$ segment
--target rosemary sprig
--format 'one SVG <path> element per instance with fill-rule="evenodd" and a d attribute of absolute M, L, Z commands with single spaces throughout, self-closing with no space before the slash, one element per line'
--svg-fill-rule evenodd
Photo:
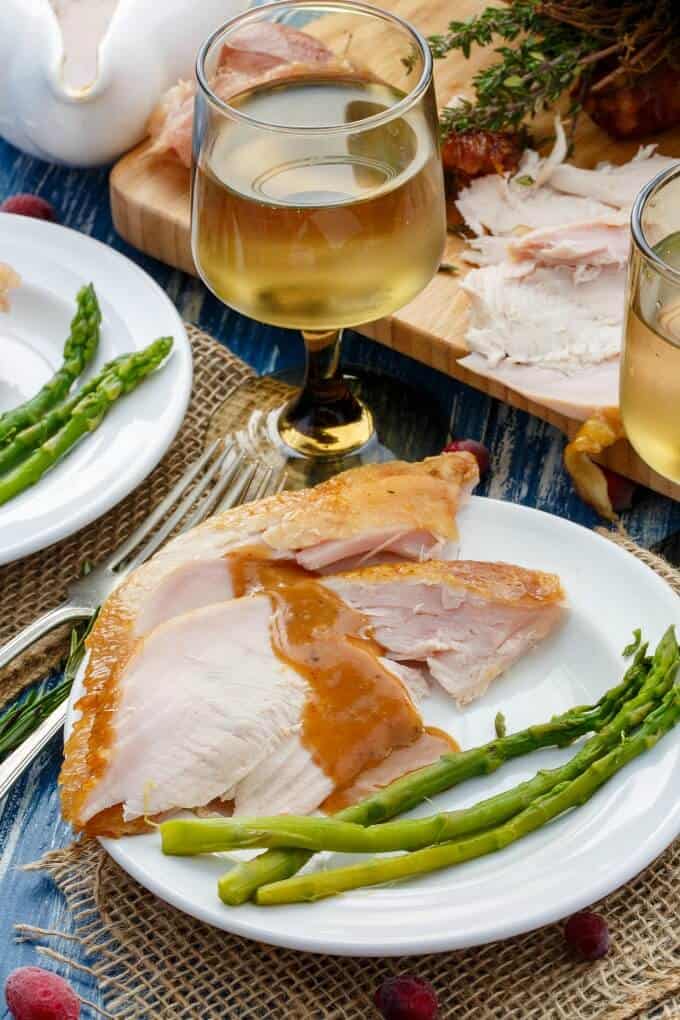
<path fill-rule="evenodd" d="M 85 641 L 94 622 L 94 617 L 79 636 L 75 628 L 71 634 L 70 647 L 64 668 L 62 679 L 56 686 L 49 688 L 49 679 L 34 687 L 20 702 L 13 705 L 0 717 L 0 761 L 21 745 L 26 738 L 31 735 L 44 719 L 68 697 L 77 672 L 85 653 Z"/>

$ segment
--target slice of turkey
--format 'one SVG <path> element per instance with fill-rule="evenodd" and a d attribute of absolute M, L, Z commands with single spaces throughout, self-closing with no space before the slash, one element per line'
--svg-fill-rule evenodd
<path fill-rule="evenodd" d="M 505 278 L 523 278 L 529 276 L 538 266 L 570 268 L 575 283 L 583 283 L 595 278 L 605 266 L 624 267 L 630 250 L 630 233 L 627 215 L 621 212 L 612 212 L 597 219 L 538 228 L 511 237 L 486 235 L 471 239 L 461 255 L 465 262 L 480 266 L 504 264 Z"/>
<path fill-rule="evenodd" d="M 561 123 L 557 120 L 557 138 L 553 152 L 543 160 L 533 149 L 525 152 L 519 171 L 513 177 L 495 174 L 475 179 L 458 197 L 456 205 L 467 226 L 479 236 L 489 233 L 496 236 L 511 235 L 519 229 L 547 228 L 605 217 L 615 209 L 628 214 L 639 191 L 661 171 L 677 164 L 677 159 L 656 154 L 654 146 L 642 147 L 633 159 L 621 165 L 602 163 L 593 169 L 582 168 L 563 161 L 566 151 Z"/>
<path fill-rule="evenodd" d="M 204 806 L 216 799 L 233 799 L 236 815 L 315 810 L 335 788 L 303 742 L 303 711 L 309 692 L 307 681 L 273 652 L 269 633 L 277 610 L 268 595 L 260 594 L 207 606 L 161 624 L 141 641 L 119 675 L 109 677 L 104 690 L 90 690 L 77 706 L 81 714 L 68 741 L 61 779 L 63 812 L 67 820 L 93 834 L 116 831 L 105 811 L 122 804 L 121 823 L 175 809 Z M 395 697 L 407 697 L 415 704 L 424 693 L 423 675 L 425 671 L 462 705 L 484 694 L 490 683 L 560 622 L 564 596 L 557 576 L 506 564 L 433 562 L 388 564 L 324 578 L 319 581 L 365 617 L 365 627 L 384 649 L 383 665 L 394 675 Z M 96 678 L 107 653 L 92 651 L 87 670 Z"/>
<path fill-rule="evenodd" d="M 92 709 L 86 700 L 79 705 L 83 713 L 68 744 L 61 781 L 64 816 L 76 826 L 94 834 L 111 834 L 132 820 L 179 808 L 207 805 L 215 800 L 234 801 L 234 813 L 307 812 L 319 806 L 334 789 L 334 783 L 316 763 L 301 739 L 303 709 L 310 692 L 306 679 L 275 655 L 270 638 L 273 608 L 268 595 L 255 595 L 203 607 L 160 625 L 141 642 L 118 680 L 115 712 L 104 737 L 99 723 L 97 744 L 84 753 L 77 728 L 111 711 L 108 706 Z M 420 671 L 383 659 L 383 664 L 393 676 L 395 686 L 415 703 L 428 689 Z M 101 812 L 122 804 L 122 817 L 114 822 Z M 107 766 L 93 783 L 92 775 L 102 754 Z M 89 775 L 88 789 L 83 790 L 82 769 Z"/>
<path fill-rule="evenodd" d="M 443 454 L 417 463 L 389 462 L 349 470 L 312 489 L 288 492 L 217 515 L 167 544 L 153 559 L 132 573 L 104 604 L 90 640 L 94 643 L 100 630 L 111 628 L 109 640 L 114 641 L 120 655 L 135 640 L 162 622 L 194 608 L 230 598 L 233 594 L 229 554 L 245 546 L 258 546 L 271 558 L 295 559 L 305 569 L 326 571 L 344 569 L 356 563 L 393 558 L 451 558 L 457 554 L 456 513 L 479 478 L 477 463 L 470 453 Z"/>
<path fill-rule="evenodd" d="M 510 236 L 520 228 L 531 229 L 560 226 L 567 223 L 601 218 L 612 211 L 605 203 L 586 197 L 562 194 L 547 186 L 535 188 L 520 183 L 501 175 L 493 174 L 473 180 L 468 187 L 461 192 L 455 204 L 466 224 L 476 235 Z"/>
<path fill-rule="evenodd" d="M 492 681 L 555 628 L 563 615 L 564 594 L 557 576 L 508 564 L 469 561 L 451 563 L 397 564 L 381 565 L 324 579 L 324 584 L 338 594 L 342 600 L 365 615 L 374 638 L 382 645 L 388 658 L 407 663 L 424 663 L 432 677 L 462 706 L 484 694 Z"/>
<path fill-rule="evenodd" d="M 270 81 L 302 75 L 308 76 L 321 65 L 327 69 L 334 64 L 334 55 L 325 45 L 306 33 L 286 25 L 264 21 L 244 26 L 230 37 L 230 44 L 223 46 L 217 69 L 210 82 L 211 89 L 218 98 L 227 101 L 255 86 L 260 86 Z M 148 154 L 157 155 L 169 154 L 190 169 L 192 162 L 192 139 L 196 82 L 181 80 L 164 94 L 149 119 L 148 128 L 152 144 Z"/>

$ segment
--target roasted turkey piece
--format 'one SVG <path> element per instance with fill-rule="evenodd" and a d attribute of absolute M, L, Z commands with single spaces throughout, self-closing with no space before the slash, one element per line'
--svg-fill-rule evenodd
<path fill-rule="evenodd" d="M 680 70 L 663 63 L 648 73 L 623 84 L 612 84 L 612 88 L 604 88 L 601 92 L 593 91 L 586 98 L 584 108 L 598 126 L 614 137 L 624 139 L 652 135 L 680 124 Z"/>
<path fill-rule="evenodd" d="M 481 131 L 459 132 L 453 131 L 443 143 L 442 155 L 447 203 L 447 222 L 450 227 L 459 225 L 463 220 L 453 204 L 460 191 L 469 185 L 473 179 L 491 174 L 502 174 L 516 171 L 524 149 L 524 138 L 519 132 Z"/>
<path fill-rule="evenodd" d="M 148 562 L 132 572 L 105 602 L 88 640 L 89 659 L 85 677 L 85 696 L 79 703 L 80 717 L 68 741 L 61 779 L 64 816 L 80 827 L 84 823 L 83 806 L 105 771 L 111 781 L 110 752 L 122 680 L 134 660 L 146 669 L 137 654 L 153 632 L 178 620 L 195 617 L 202 631 L 191 636 L 171 628 L 159 644 L 148 645 L 149 650 L 171 648 L 172 640 L 178 639 L 169 663 L 157 672 L 149 693 L 159 684 L 161 700 L 172 691 L 181 694 L 185 658 L 199 664 L 207 656 L 223 662 L 217 675 L 210 666 L 207 684 L 215 683 L 218 702 L 222 699 L 221 667 L 247 658 L 254 665 L 232 674 L 248 694 L 238 726 L 260 718 L 258 706 L 266 705 L 269 695 L 282 695 L 280 721 L 285 731 L 295 727 L 304 695 L 304 681 L 276 659 L 267 636 L 270 613 L 268 599 L 234 599 L 231 557 L 245 547 L 257 546 L 273 561 L 293 564 L 323 574 L 390 560 L 452 559 L 457 551 L 456 512 L 479 478 L 477 463 L 471 453 L 444 453 L 419 463 L 388 462 L 349 470 L 310 490 L 284 493 L 216 515 L 170 542 Z M 98 819 L 98 831 L 122 832 L 119 812 L 111 819 Z M 207 796 L 196 801 L 176 789 L 176 804 L 198 806 L 213 799 Z M 272 738 L 277 737 L 272 704 L 262 724 Z M 252 731 L 255 747 L 269 747 L 257 726 Z M 92 811 L 99 812 L 118 801 L 99 798 Z M 229 607 L 213 615 L 208 609 L 232 599 Z M 195 712 L 201 715 L 205 707 L 194 690 Z M 150 726 L 155 726 L 156 709 L 147 716 Z M 149 764 L 147 758 L 137 763 L 143 773 Z M 279 690 L 282 669 L 289 681 Z M 248 642 L 254 642 L 254 659 L 247 651 Z M 230 785 L 238 781 L 235 771 L 230 770 Z M 208 715 L 218 720 L 208 703 Z M 233 722 L 238 714 L 231 711 L 228 718 Z M 136 790 L 144 801 L 145 789 Z M 330 790 L 322 790 L 318 803 Z M 155 800 L 148 810 L 158 810 Z M 137 717 L 143 730 L 143 715 Z"/>

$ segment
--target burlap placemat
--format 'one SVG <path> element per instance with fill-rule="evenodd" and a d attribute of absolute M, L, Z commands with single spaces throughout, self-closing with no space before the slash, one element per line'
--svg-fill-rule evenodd
<path fill-rule="evenodd" d="M 39 942 L 38 952 L 96 976 L 108 1016 L 128 1020 L 132 1018 L 274 1020 L 353 1020 L 375 1016 L 371 998 L 377 985 L 387 975 L 409 970 L 433 981 L 441 1000 L 441 1018 L 464 1020 L 665 1020 L 680 1017 L 680 920 L 677 907 L 680 888 L 680 841 L 639 876 L 596 907 L 606 915 L 614 944 L 608 957 L 592 965 L 577 964 L 566 955 L 559 924 L 507 941 L 475 949 L 414 959 L 369 960 L 316 956 L 277 949 L 221 933 L 165 905 L 130 879 L 93 841 L 87 840 L 50 853 L 31 868 L 48 871 L 65 897 L 76 925 L 73 958 L 55 951 L 49 943 L 62 933 L 18 924 L 18 937 Z M 97 560 L 111 550 L 162 495 L 200 449 L 209 418 L 223 402 L 227 390 L 247 376 L 249 369 L 196 330 L 192 332 L 197 376 L 189 416 L 176 443 L 151 478 L 106 517 L 58 547 L 0 571 L 0 602 L 12 619 L 0 617 L 2 639 L 41 610 L 53 604 L 84 559 Z M 606 534 L 648 563 L 680 594 L 680 573 L 621 535 Z M 54 648 L 33 663 L 34 672 L 41 672 L 60 652 Z M 233 423 L 237 396 L 228 418 Z"/>
<path fill-rule="evenodd" d="M 205 333 L 189 325 L 188 330 L 193 349 L 194 377 L 191 402 L 183 425 L 171 447 L 153 473 L 127 497 L 104 516 L 69 538 L 38 553 L 0 568 L 0 645 L 42 613 L 58 605 L 65 597 L 68 583 L 78 577 L 85 562 L 97 563 L 106 558 L 149 513 L 202 450 L 207 428 L 213 416 L 230 392 L 253 373 L 251 369 Z M 62 627 L 30 650 L 8 670 L 0 674 L 0 706 L 12 698 L 26 685 L 43 676 L 60 661 L 66 651 L 70 627 Z"/>
<path fill-rule="evenodd" d="M 442 1020 L 657 1020 L 656 1005 L 671 1010 L 680 1004 L 679 922 L 677 917 L 680 844 L 676 845 L 636 879 L 597 906 L 607 917 L 614 945 L 608 956 L 594 965 L 578 964 L 567 956 L 559 925 L 550 926 L 526 936 L 465 951 L 406 959 L 356 959 L 303 954 L 249 942 L 204 925 L 161 903 L 129 878 L 92 840 L 50 853 L 34 867 L 46 870 L 62 891 L 76 921 L 79 947 L 102 992 L 107 1012 L 119 1020 L 148 1017 L 175 1020 L 362 1020 L 377 1016 L 371 1005 L 374 990 L 385 976 L 407 970 L 432 981 L 440 998 Z M 40 952 L 66 964 L 74 961 L 50 948 L 49 941 L 59 933 L 18 925 L 20 937 L 41 941 Z"/>

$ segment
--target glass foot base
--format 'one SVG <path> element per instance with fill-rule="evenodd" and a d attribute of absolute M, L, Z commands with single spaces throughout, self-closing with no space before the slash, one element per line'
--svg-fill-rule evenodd
<path fill-rule="evenodd" d="M 354 400 L 354 396 L 343 384 L 344 396 L 341 404 L 350 406 L 338 409 L 339 413 L 324 414 L 324 422 L 318 422 L 318 414 L 313 406 L 307 411 L 296 399 L 282 408 L 277 421 L 279 437 L 291 456 L 314 459 L 337 460 L 355 453 L 367 445 L 373 437 L 375 429 L 372 413 L 367 406 Z"/>
<path fill-rule="evenodd" d="M 370 409 L 373 427 L 366 442 L 349 454 L 333 458 L 325 450 L 322 459 L 313 449 L 306 455 L 286 444 L 279 426 L 287 405 L 300 389 L 302 373 L 296 370 L 248 380 L 231 393 L 212 418 L 207 440 L 229 434 L 237 435 L 240 445 L 251 457 L 268 462 L 277 469 L 286 464 L 285 489 L 296 489 L 314 485 L 342 471 L 365 464 L 396 459 L 414 461 L 440 453 L 448 440 L 448 425 L 432 405 L 432 398 L 391 377 L 371 372 L 355 366 L 347 366 L 345 378 L 353 394 Z"/>

